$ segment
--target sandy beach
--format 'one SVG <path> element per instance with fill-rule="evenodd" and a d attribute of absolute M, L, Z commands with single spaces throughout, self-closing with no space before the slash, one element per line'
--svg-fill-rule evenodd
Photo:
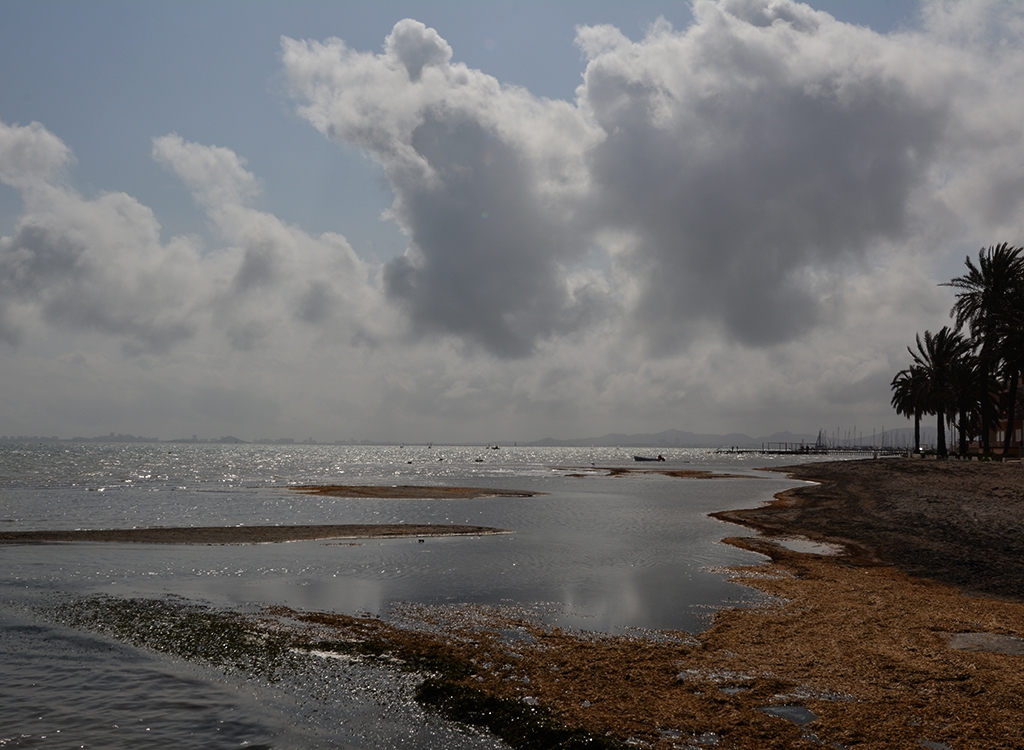
<path fill-rule="evenodd" d="M 1024 614 L 1020 584 L 1024 468 L 1017 464 L 883 460 L 811 464 L 782 470 L 815 484 L 782 493 L 767 507 L 719 514 L 723 518 L 759 529 L 765 536 L 728 541 L 770 555 L 770 564 L 732 570 L 736 579 L 773 597 L 764 607 L 718 611 L 710 628 L 701 634 L 653 633 L 626 637 L 571 633 L 544 627 L 513 611 L 415 608 L 402 629 L 376 621 L 313 613 L 281 612 L 299 638 L 319 642 L 352 638 L 413 662 L 428 656 L 465 667 L 432 693 L 432 701 L 455 718 L 473 717 L 464 692 L 508 706 L 536 706 L 560 726 L 626 747 L 832 748 L 1007 748 L 1024 746 L 1020 704 L 1024 689 Z M 799 537 L 844 545 L 837 556 L 798 553 L 773 543 L 771 537 Z M 499 634 L 512 628 L 523 635 L 511 642 Z"/>
<path fill-rule="evenodd" d="M 716 514 L 718 518 L 747 525 L 769 535 L 799 534 L 815 539 L 841 542 L 849 546 L 849 558 L 860 564 L 875 562 L 893 565 L 907 572 L 958 586 L 970 591 L 1024 600 L 1024 464 L 1008 463 L 882 459 L 874 460 L 816 463 L 778 469 L 797 479 L 818 483 L 787 492 L 767 507 Z"/>
<path fill-rule="evenodd" d="M 771 562 L 728 570 L 733 579 L 768 595 L 763 606 L 717 610 L 708 629 L 700 633 L 646 631 L 614 636 L 554 629 L 513 607 L 407 606 L 388 620 L 273 607 L 244 626 L 313 653 L 343 653 L 358 658 L 384 657 L 386 665 L 402 664 L 425 675 L 417 699 L 454 719 L 486 726 L 517 747 L 780 748 L 1024 748 L 1021 697 L 1024 693 L 1024 562 L 1024 468 L 1020 464 L 970 463 L 888 459 L 809 464 L 780 470 L 814 483 L 783 492 L 765 507 L 717 514 L 719 518 L 758 529 L 760 536 L 729 538 L 726 542 L 766 554 Z M 784 537 L 833 544 L 836 554 L 799 553 L 775 542 Z"/>

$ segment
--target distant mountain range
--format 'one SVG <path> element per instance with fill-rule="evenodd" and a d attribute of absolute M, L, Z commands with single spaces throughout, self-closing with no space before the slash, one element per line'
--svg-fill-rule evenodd
<path fill-rule="evenodd" d="M 609 447 L 623 446 L 628 447 L 759 447 L 764 443 L 815 443 L 817 435 L 778 432 L 766 437 L 754 437 L 741 433 L 716 434 L 687 432 L 679 430 L 667 430 L 659 433 L 643 433 L 637 434 L 611 433 L 598 437 L 560 440 L 548 438 L 528 444 L 533 446 L 584 447 L 594 446 Z"/>
<path fill-rule="evenodd" d="M 761 437 L 752 437 L 743 433 L 714 434 L 708 433 L 695 433 L 678 430 L 667 430 L 662 432 L 633 434 L 610 433 L 597 437 L 566 439 L 547 438 L 533 442 L 518 442 L 522 446 L 583 447 L 707 448 L 737 447 L 744 448 L 779 447 L 779 444 L 816 444 L 818 434 L 798 434 L 784 431 Z M 0 442 L 48 442 L 185 443 L 238 444 L 248 442 L 234 436 L 228 436 L 217 439 L 201 439 L 196 437 L 173 440 L 161 440 L 127 434 L 111 434 L 105 436 L 89 437 L 76 437 L 66 440 L 56 437 L 1 436 Z M 913 428 L 903 428 L 875 434 L 843 435 L 825 435 L 826 442 L 845 446 L 874 444 L 878 446 L 909 446 L 913 440 Z M 259 439 L 252 442 L 259 444 L 321 444 L 311 439 L 300 442 L 289 438 Z M 921 427 L 921 438 L 923 445 L 932 445 L 935 440 L 935 427 Z M 336 445 L 355 444 L 355 441 L 339 441 Z M 513 441 L 504 441 L 503 445 L 510 445 Z"/>
<path fill-rule="evenodd" d="M 598 437 L 560 440 L 549 438 L 523 445 L 565 447 L 681 447 L 703 447 L 708 448 L 727 447 L 758 448 L 769 443 L 816 444 L 818 434 L 797 434 L 785 431 L 761 437 L 754 437 L 741 433 L 716 434 L 687 432 L 678 430 L 667 430 L 659 433 L 643 433 L 637 434 L 611 433 Z M 905 445 L 912 442 L 913 430 L 909 427 L 873 435 L 877 445 Z M 862 443 L 870 444 L 873 437 L 870 433 L 853 441 L 839 435 L 839 442 L 843 445 Z M 935 430 L 922 427 L 922 443 L 934 442 Z M 834 436 L 828 435 L 826 439 L 830 442 Z"/>

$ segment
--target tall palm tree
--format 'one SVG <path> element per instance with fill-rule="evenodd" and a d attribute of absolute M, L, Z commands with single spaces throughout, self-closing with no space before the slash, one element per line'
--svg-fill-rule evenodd
<path fill-rule="evenodd" d="M 891 403 L 897 414 L 914 419 L 914 452 L 918 451 L 920 447 L 920 422 L 926 406 L 926 382 L 923 371 L 918 367 L 912 366 L 898 372 L 891 382 L 891 386 L 893 393 Z"/>
<path fill-rule="evenodd" d="M 979 391 L 989 394 L 989 399 L 995 389 L 990 385 L 980 384 L 981 372 L 978 358 L 969 350 L 954 366 L 951 373 L 951 384 L 954 400 L 955 411 L 951 416 L 958 433 L 958 454 L 962 457 L 967 455 L 969 438 L 978 432 L 980 419 L 981 401 L 978 397 Z"/>
<path fill-rule="evenodd" d="M 1004 358 L 1004 335 L 1007 330 L 1007 315 L 1024 288 L 1024 248 L 1010 246 L 1006 243 L 979 250 L 977 266 L 969 256 L 964 260 L 969 272 L 943 285 L 957 288 L 956 300 L 950 314 L 956 321 L 958 329 L 968 324 L 972 336 L 978 347 L 980 374 L 978 381 L 983 452 L 990 453 L 989 435 L 994 409 L 991 397 L 987 391 L 989 376 L 999 370 Z M 1012 373 L 1004 372 L 1010 379 L 1009 387 L 1015 391 L 1019 367 Z M 1011 421 L 1007 434 L 1013 433 Z M 1010 446 L 1006 441 L 1004 449 Z"/>
<path fill-rule="evenodd" d="M 1005 379 L 1008 384 L 1006 426 L 1004 437 L 1003 456 L 1008 455 L 1013 437 L 1018 397 L 1018 384 L 1024 364 L 1024 282 L 1001 314 L 998 328 L 999 338 L 999 354 Z"/>
<path fill-rule="evenodd" d="M 936 414 L 937 419 L 937 451 L 939 459 L 946 459 L 948 455 L 945 433 L 946 416 L 956 410 L 956 394 L 954 388 L 954 372 L 960 367 L 970 351 L 970 343 L 958 332 L 945 326 L 934 334 L 925 330 L 923 342 L 920 335 L 916 335 L 917 351 L 907 348 L 913 359 L 913 364 L 921 370 L 926 384 L 923 389 L 926 413 Z"/>

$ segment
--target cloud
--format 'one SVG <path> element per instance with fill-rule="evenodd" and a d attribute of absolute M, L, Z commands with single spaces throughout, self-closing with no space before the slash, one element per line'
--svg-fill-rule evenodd
<path fill-rule="evenodd" d="M 398 59 L 405 68 L 411 81 L 415 82 L 419 81 L 424 67 L 428 65 L 439 67 L 447 65 L 452 56 L 452 49 L 435 30 L 426 28 L 423 24 L 406 18 L 397 24 L 385 41 L 385 48 L 388 54 Z"/>
<path fill-rule="evenodd" d="M 175 237 L 163 243 L 153 211 L 125 193 L 106 193 L 89 200 L 64 183 L 60 172 L 71 159 L 70 151 L 58 138 L 37 124 L 25 129 L 0 123 L 0 177 L 22 190 L 27 205 L 13 236 L 0 238 L 0 340 L 19 343 L 37 320 L 71 331 L 93 331 L 117 338 L 128 354 L 161 353 L 200 335 L 221 337 L 236 349 L 250 350 L 289 340 L 373 341 L 383 336 L 390 319 L 363 263 L 342 236 L 331 232 L 315 237 L 243 204 L 254 195 L 258 179 L 244 168 L 244 161 L 229 149 L 186 142 L 174 134 L 154 140 L 153 156 L 181 178 L 204 208 L 225 244 L 209 251 L 191 237 Z"/>
<path fill-rule="evenodd" d="M 13 236 L 0 238 L 0 338 L 16 344 L 35 318 L 75 331 L 98 331 L 120 338 L 128 350 L 162 350 L 192 335 L 199 282 L 196 247 L 183 238 L 161 245 L 158 225 L 151 210 L 124 193 L 107 193 L 89 201 L 63 183 L 62 168 L 72 160 L 68 147 L 37 123 L 25 129 L 0 122 L 0 176 L 21 191 L 27 205 Z"/>
<path fill-rule="evenodd" d="M 152 157 L 161 163 L 171 166 L 179 177 L 192 191 L 195 198 L 201 205 L 216 209 L 225 206 L 242 206 L 257 194 L 258 186 L 256 177 L 245 169 L 245 161 L 229 149 L 184 142 L 176 133 L 153 139 Z"/>
<path fill-rule="evenodd" d="M 284 60 L 295 96 L 305 101 L 300 112 L 327 136 L 358 145 L 381 163 L 396 197 L 389 214 L 411 238 L 407 253 L 382 269 L 386 293 L 407 315 L 415 335 L 452 335 L 503 358 L 529 356 L 539 341 L 586 327 L 606 314 L 611 301 L 601 285 L 574 289 L 569 277 L 585 257 L 589 242 L 588 230 L 576 220 L 578 192 L 584 188 L 583 147 L 598 135 L 569 103 L 537 99 L 523 89 L 501 86 L 495 79 L 450 61 L 451 50 L 435 31 L 413 20 L 399 21 L 380 54 L 354 52 L 336 38 L 323 43 L 283 40 Z"/>
<path fill-rule="evenodd" d="M 738 341 L 760 345 L 786 341 L 815 327 L 821 315 L 819 301 L 805 289 L 804 271 L 860 257 L 879 241 L 907 236 L 911 195 L 922 186 L 949 119 L 948 105 L 917 94 L 882 55 L 888 42 L 872 32 L 842 24 L 802 6 L 783 2 L 767 5 L 740 3 L 696 6 L 697 23 L 682 34 L 661 23 L 635 44 L 606 29 L 582 29 L 578 39 L 589 60 L 579 101 L 607 135 L 590 153 L 597 216 L 633 236 L 634 246 L 624 259 L 643 284 L 635 322 L 659 344 L 672 349 L 687 341 L 687 321 L 712 320 Z"/>
<path fill-rule="evenodd" d="M 211 303 L 213 324 L 224 329 L 232 346 L 247 351 L 277 339 L 295 324 L 311 327 L 329 337 L 352 341 L 375 341 L 385 336 L 392 320 L 370 278 L 368 265 L 358 257 L 344 237 L 333 232 L 315 237 L 268 214 L 244 205 L 254 194 L 258 179 L 244 168 L 244 161 L 229 149 L 186 142 L 174 134 L 154 139 L 153 156 L 182 179 L 205 210 L 224 244 L 207 262 L 217 280 Z"/>
<path fill-rule="evenodd" d="M 206 216 L 210 239 L 164 236 L 154 210 L 124 192 L 78 193 L 71 149 L 39 123 L 0 126 L 0 180 L 19 191 L 25 208 L 0 246 L 0 373 L 8 393 L 2 418 L 28 425 L 34 414 L 50 414 L 39 430 L 68 434 L 64 415 L 74 414 L 77 435 L 115 414 L 101 429 L 177 436 L 195 433 L 385 440 L 499 440 L 682 428 L 707 432 L 797 430 L 890 424 L 888 381 L 904 361 L 915 332 L 947 323 L 951 295 L 937 283 L 961 272 L 963 256 L 991 243 L 1024 237 L 1024 96 L 1024 11 L 1014 4 L 938 3 L 923 6 L 921 28 L 882 35 L 788 0 L 696 2 L 693 24 L 677 31 L 661 21 L 636 40 L 607 25 L 578 29 L 583 75 L 573 101 L 542 99 L 466 66 L 438 32 L 410 19 L 397 23 L 380 52 L 358 52 L 341 41 L 282 41 L 283 64 L 299 113 L 328 138 L 362 150 L 377 162 L 395 198 L 385 216 L 409 237 L 404 255 L 377 267 L 359 256 L 341 233 L 312 234 L 273 215 L 242 154 L 172 134 L 154 137 L 150 157 L 178 178 Z"/>
<path fill-rule="evenodd" d="M 27 189 L 51 183 L 57 180 L 63 170 L 72 160 L 72 154 L 66 145 L 36 121 L 27 126 L 9 126 L 0 122 L 0 181 L 16 188 Z"/>
<path fill-rule="evenodd" d="M 947 241 L 982 226 L 1018 224 L 1024 185 L 1015 167 L 1021 154 L 1020 35 L 1004 32 L 1020 25 L 1020 9 L 929 5 L 927 31 L 882 35 L 789 0 L 695 2 L 693 25 L 680 32 L 659 21 L 637 42 L 610 26 L 581 27 L 576 40 L 588 61 L 575 103 L 542 100 L 453 61 L 451 49 L 436 31 L 409 19 L 397 24 L 380 54 L 354 52 L 337 38 L 321 43 L 283 39 L 284 63 L 300 113 L 327 136 L 362 148 L 380 162 L 395 194 L 391 217 L 410 237 L 407 253 L 384 267 L 385 289 L 419 335 L 450 335 L 503 357 L 529 356 L 539 344 L 621 315 L 622 332 L 646 340 L 648 353 L 681 351 L 710 330 L 745 345 L 772 346 L 806 336 L 826 320 L 822 295 L 805 282 L 819 272 L 855 268 L 879 251 L 943 224 Z M 567 281 L 595 248 L 612 259 L 602 279 L 583 296 L 572 294 Z M 995 65 L 985 46 L 995 28 L 1004 40 Z M 949 36 L 970 19 L 967 41 Z"/>

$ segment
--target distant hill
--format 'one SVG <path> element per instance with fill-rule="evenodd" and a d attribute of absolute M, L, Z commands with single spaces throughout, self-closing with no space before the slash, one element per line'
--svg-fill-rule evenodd
<path fill-rule="evenodd" d="M 818 434 L 800 434 L 783 431 L 760 437 L 754 437 L 741 433 L 716 434 L 706 433 L 695 433 L 677 430 L 668 430 L 658 433 L 643 433 L 637 434 L 611 433 L 597 437 L 559 440 L 550 438 L 522 445 L 564 447 L 645 447 L 714 448 L 725 447 L 758 448 L 769 443 L 816 444 Z M 838 435 L 839 445 L 871 444 L 873 436 L 876 446 L 909 446 L 913 439 L 913 428 L 901 428 L 877 433 L 860 434 L 855 438 Z M 936 428 L 922 425 L 921 432 L 922 445 L 932 445 L 935 440 Z M 828 434 L 825 439 L 830 442 L 837 436 Z"/>
<path fill-rule="evenodd" d="M 638 434 L 610 433 L 599 437 L 559 440 L 550 438 L 527 444 L 533 446 L 577 447 L 599 446 L 604 447 L 723 447 L 727 446 L 752 448 L 759 447 L 764 443 L 815 443 L 817 434 L 796 434 L 788 432 L 777 432 L 765 437 L 754 437 L 741 433 L 717 434 L 688 432 L 677 430 L 667 430 L 659 433 L 642 433 Z"/>

